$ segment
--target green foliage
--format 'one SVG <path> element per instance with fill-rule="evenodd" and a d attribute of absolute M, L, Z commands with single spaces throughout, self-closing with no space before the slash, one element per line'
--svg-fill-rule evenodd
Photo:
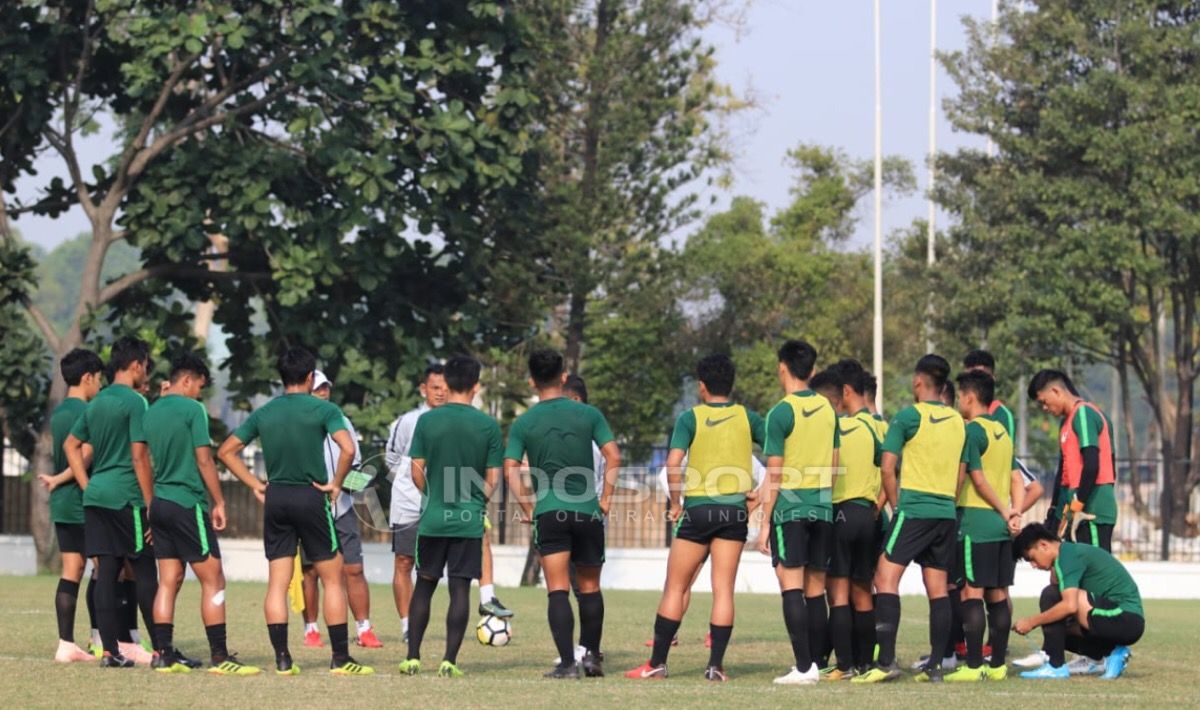
<path fill-rule="evenodd" d="M 80 294 L 80 276 L 87 258 L 91 240 L 91 236 L 85 232 L 58 245 L 38 261 L 36 269 L 36 288 L 31 299 L 45 314 L 59 333 L 67 331 L 74 317 Z M 137 249 L 119 240 L 111 246 L 106 255 L 101 275 L 101 281 L 106 282 L 136 270 L 141 264 Z"/>

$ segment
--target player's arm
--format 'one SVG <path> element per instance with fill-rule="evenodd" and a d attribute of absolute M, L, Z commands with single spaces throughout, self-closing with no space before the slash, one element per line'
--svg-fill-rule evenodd
<path fill-rule="evenodd" d="M 501 467 L 488 467 L 485 472 L 484 491 L 485 502 L 491 499 L 492 494 L 499 482 L 501 474 Z"/>
<path fill-rule="evenodd" d="M 759 533 L 758 548 L 761 553 L 770 555 L 769 537 L 772 518 L 782 479 L 782 472 L 784 460 L 783 455 L 767 456 L 766 473 L 763 485 L 760 492 L 762 515 L 762 522 Z"/>
<path fill-rule="evenodd" d="M 260 502 L 264 502 L 264 496 L 266 488 L 266 484 L 255 476 L 246 465 L 240 455 L 246 445 L 236 434 L 231 434 L 221 445 L 218 450 L 217 456 L 219 460 L 226 468 L 231 473 L 240 481 L 251 489 Z"/>
<path fill-rule="evenodd" d="M 974 487 L 977 493 L 1003 517 L 1008 520 L 1013 512 L 1008 506 L 1006 502 L 1001 500 L 986 478 L 982 470 L 977 469 L 970 472 L 971 483 Z"/>
<path fill-rule="evenodd" d="M 83 449 L 87 444 L 79 439 L 72 432 L 63 443 L 63 451 L 68 461 L 69 468 L 77 484 L 81 489 L 86 490 L 88 483 L 87 469 L 88 465 L 85 461 Z"/>
<path fill-rule="evenodd" d="M 897 414 L 889 426 L 882 445 L 881 464 L 881 486 L 887 501 L 893 510 L 898 509 L 899 487 L 898 481 L 899 455 L 907 441 L 916 433 L 920 425 L 920 414 L 913 407 L 908 407 Z"/>
<path fill-rule="evenodd" d="M 1023 514 L 1032 508 L 1044 493 L 1044 486 L 1036 478 L 1026 484 L 1024 474 L 1018 470 L 1018 475 L 1020 476 L 1022 492 L 1022 501 L 1019 510 Z"/>
<path fill-rule="evenodd" d="M 212 501 L 211 518 L 214 529 L 218 531 L 223 530 L 226 524 L 225 507 L 225 502 L 219 480 L 218 474 L 210 446 L 204 445 L 194 449 L 195 460 L 202 479 Z"/>
<path fill-rule="evenodd" d="M 333 479 L 326 483 L 313 482 L 313 486 L 329 495 L 331 503 L 336 504 L 341 494 L 342 485 L 353 464 L 357 452 L 357 448 L 354 439 L 349 429 L 343 428 L 330 434 L 339 449 L 338 458 Z"/>
<path fill-rule="evenodd" d="M 153 473 L 148 446 L 145 442 L 135 441 L 131 443 L 131 457 L 138 484 L 145 502 L 148 507 L 153 497 Z"/>
<path fill-rule="evenodd" d="M 683 477 L 682 462 L 686 453 L 683 449 L 673 448 L 669 451 L 666 463 L 668 490 L 668 519 L 673 522 L 677 520 L 682 510 Z"/>
<path fill-rule="evenodd" d="M 510 490 L 514 493 L 516 500 L 524 515 L 526 520 L 532 520 L 533 508 L 532 495 L 521 471 L 522 461 L 506 457 L 504 463 L 504 476 Z"/>
<path fill-rule="evenodd" d="M 956 488 L 956 499 L 961 497 L 965 485 L 968 478 L 967 466 L 966 463 L 960 463 L 958 476 L 958 480 Z"/>
<path fill-rule="evenodd" d="M 411 471 L 413 482 L 417 489 L 423 493 L 425 492 L 427 483 L 425 466 L 426 462 L 424 458 L 412 458 Z"/>
<path fill-rule="evenodd" d="M 1076 587 L 1072 587 L 1062 590 L 1061 600 L 1051 608 L 1038 614 L 1018 620 L 1014 625 L 1013 630 L 1022 635 L 1027 634 L 1034 629 L 1049 624 L 1074 616 L 1077 612 L 1080 589 Z"/>
<path fill-rule="evenodd" d="M 39 474 L 38 479 L 48 491 L 53 491 L 61 486 L 75 481 L 74 472 L 68 463 L 68 467 L 59 473 L 51 475 L 45 474 Z M 90 468 L 93 460 L 93 450 L 90 444 L 83 443 L 83 457 L 85 469 Z"/>
<path fill-rule="evenodd" d="M 619 475 L 621 460 L 619 445 L 614 441 L 610 441 L 600 448 L 605 463 L 604 476 L 604 485 L 599 504 L 603 513 L 607 515 L 611 507 L 612 498 L 615 493 Z"/>
<path fill-rule="evenodd" d="M 883 451 L 881 462 L 881 480 L 883 492 L 888 504 L 895 510 L 898 504 L 898 480 L 897 476 L 898 462 L 898 455 L 889 451 Z"/>

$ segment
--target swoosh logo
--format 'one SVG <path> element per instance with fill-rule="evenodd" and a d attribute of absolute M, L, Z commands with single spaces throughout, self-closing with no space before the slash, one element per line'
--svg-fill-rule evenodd
<path fill-rule="evenodd" d="M 823 405 L 820 405 L 812 410 L 802 409 L 802 415 L 806 418 L 810 417 L 824 408 Z"/>
<path fill-rule="evenodd" d="M 948 415 L 944 417 L 940 418 L 936 418 L 931 414 L 928 421 L 932 424 L 937 424 L 952 419 L 954 415 Z"/>
<path fill-rule="evenodd" d="M 713 427 L 731 419 L 737 415 L 730 415 L 720 419 L 714 420 L 710 418 L 706 418 L 705 423 L 706 427 Z"/>
<path fill-rule="evenodd" d="M 1002 432 L 998 432 L 993 435 L 993 436 L 996 441 L 1000 441 L 1004 437 L 1004 433 Z"/>
<path fill-rule="evenodd" d="M 841 432 L 842 435 L 847 435 L 859 430 L 862 426 L 857 426 L 850 429 L 843 429 Z"/>

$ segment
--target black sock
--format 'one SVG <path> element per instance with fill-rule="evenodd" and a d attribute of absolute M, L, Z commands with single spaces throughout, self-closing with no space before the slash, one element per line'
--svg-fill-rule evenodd
<path fill-rule="evenodd" d="M 553 640 L 559 654 L 559 667 L 568 667 L 574 665 L 574 615 L 570 604 L 568 592 L 564 590 L 548 592 L 547 617 Z"/>
<path fill-rule="evenodd" d="M 206 626 L 205 630 L 210 649 L 212 664 L 216 666 L 228 659 L 226 627 L 226 623 L 220 623 Z"/>
<path fill-rule="evenodd" d="M 331 624 L 327 625 L 327 631 L 329 636 L 332 655 L 332 661 L 335 666 L 339 666 L 347 662 L 349 658 L 348 643 L 348 624 L 344 622 L 340 624 Z"/>
<path fill-rule="evenodd" d="M 1005 666 L 1012 620 L 1012 615 L 1008 600 L 1006 599 L 999 602 L 987 604 L 989 636 L 989 643 L 992 649 L 990 666 L 994 668 Z"/>
<path fill-rule="evenodd" d="M 457 655 L 460 649 L 469 623 L 470 608 L 470 591 L 471 579 L 462 577 L 449 577 L 448 582 L 448 588 L 450 599 L 446 621 L 446 651 L 443 659 L 452 663 L 457 663 Z"/>
<path fill-rule="evenodd" d="M 158 653 L 164 655 L 170 652 L 173 647 L 173 623 L 156 623 L 153 636 L 156 642 L 155 649 Z"/>
<path fill-rule="evenodd" d="M 135 574 L 135 586 L 137 605 L 150 638 L 151 648 L 159 648 L 161 644 L 155 639 L 155 625 L 153 615 L 153 607 L 158 588 L 157 565 L 152 552 L 146 552 L 129 562 Z M 131 628 L 136 628 L 136 614 Z"/>
<path fill-rule="evenodd" d="M 965 642 L 963 604 L 961 597 L 961 589 L 948 589 L 948 598 L 950 606 L 951 620 L 951 632 L 947 642 L 946 649 L 943 654 L 943 658 L 956 657 L 957 645 L 961 642 Z"/>
<path fill-rule="evenodd" d="M 850 605 L 840 605 L 829 608 L 829 634 L 836 652 L 837 668 L 844 672 L 853 668 L 855 664 L 854 653 L 854 641 L 852 613 Z"/>
<path fill-rule="evenodd" d="M 578 607 L 580 633 L 578 643 L 594 655 L 599 654 L 605 612 L 603 596 L 600 590 L 596 592 L 576 595 Z"/>
<path fill-rule="evenodd" d="M 719 626 L 714 624 L 710 624 L 711 647 L 708 665 L 720 668 L 723 667 L 723 659 L 731 637 L 733 626 Z"/>
<path fill-rule="evenodd" d="M 807 613 L 803 591 L 798 589 L 781 592 L 784 620 L 791 644 L 796 668 L 801 672 L 807 672 L 812 664 L 811 651 L 809 637 Z"/>
<path fill-rule="evenodd" d="M 857 668 L 864 668 L 872 664 L 876 639 L 876 628 L 875 613 L 873 609 L 866 611 L 853 610 L 852 615 L 854 639 L 854 663 Z"/>
<path fill-rule="evenodd" d="M 875 599 L 876 633 L 879 650 L 878 662 L 880 666 L 886 667 L 895 664 L 895 654 L 898 626 L 901 616 L 901 607 L 899 595 L 884 593 L 876 593 Z"/>
<path fill-rule="evenodd" d="M 268 629 L 269 637 L 277 658 L 284 657 L 290 657 L 288 645 L 288 624 L 286 623 L 268 624 Z"/>
<path fill-rule="evenodd" d="M 123 580 L 119 582 L 118 599 L 120 618 L 120 634 L 119 641 L 125 643 L 133 643 L 132 632 L 138 628 L 137 615 L 137 599 L 136 582 L 132 580 Z"/>
<path fill-rule="evenodd" d="M 1065 619 L 1042 626 L 1043 638 L 1043 649 L 1048 656 L 1050 665 L 1054 667 L 1062 667 L 1065 663 L 1066 641 L 1066 628 Z M 1039 609 L 1044 612 L 1056 605 L 1062 598 L 1059 589 L 1054 585 L 1049 585 L 1043 589 L 1039 602 Z"/>
<path fill-rule="evenodd" d="M 422 640 L 430 619 L 430 607 L 433 594 L 436 589 L 438 582 L 418 575 L 414 587 L 413 594 L 410 601 L 409 616 L 409 624 L 408 659 L 419 659 Z"/>
<path fill-rule="evenodd" d="M 74 643 L 74 625 L 79 587 L 80 583 L 60 578 L 55 597 L 55 604 L 59 635 L 60 640 Z"/>
<path fill-rule="evenodd" d="M 655 666 L 664 665 L 667 659 L 671 643 L 675 637 L 681 624 L 681 620 L 672 620 L 657 614 L 654 626 L 654 639 L 650 665 Z"/>
<path fill-rule="evenodd" d="M 929 600 L 930 631 L 929 635 L 931 647 L 929 665 L 940 665 L 940 659 L 936 658 L 939 651 L 946 648 L 951 634 L 952 615 L 951 604 L 947 596 Z"/>
<path fill-rule="evenodd" d="M 110 555 L 98 556 L 96 591 L 95 595 L 98 626 L 104 651 L 112 655 L 119 655 L 119 648 L 118 644 L 122 631 L 127 635 L 128 631 L 120 605 L 120 591 L 117 579 L 121 568 L 121 559 Z"/>
<path fill-rule="evenodd" d="M 808 626 L 810 654 L 821 668 L 827 667 L 831 649 L 828 634 L 828 607 L 824 594 L 805 598 Z"/>
<path fill-rule="evenodd" d="M 985 627 L 985 618 L 984 603 L 982 599 L 967 599 L 962 602 L 963 625 L 967 651 L 967 665 L 971 668 L 980 668 L 983 663 L 983 639 Z"/>
<path fill-rule="evenodd" d="M 86 605 L 89 617 L 90 629 L 99 630 L 97 618 L 95 600 L 95 590 L 96 586 L 95 575 L 93 575 L 88 582 L 86 593 Z"/>

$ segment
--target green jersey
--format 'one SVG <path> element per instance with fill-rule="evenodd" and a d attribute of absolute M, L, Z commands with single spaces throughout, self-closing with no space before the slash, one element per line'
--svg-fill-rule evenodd
<path fill-rule="evenodd" d="M 144 441 L 142 426 L 147 403 L 140 394 L 124 384 L 113 384 L 100 391 L 76 420 L 70 433 L 83 442 L 91 444 L 93 449 L 93 464 L 88 486 L 83 496 L 83 505 L 119 510 L 127 506 L 142 507 L 145 502 L 132 464 L 131 443 Z"/>
<path fill-rule="evenodd" d="M 504 458 L 519 462 L 528 453 L 532 484 L 536 499 L 534 514 L 563 510 L 595 515 L 600 513 L 596 491 L 596 477 L 604 472 L 594 470 L 593 443 L 601 447 L 615 439 L 602 413 L 594 407 L 563 397 L 538 402 L 511 425 Z"/>
<path fill-rule="evenodd" d="M 1088 545 L 1063 542 L 1054 565 L 1054 571 L 1059 583 L 1060 590 L 1079 588 L 1092 595 L 1104 598 L 1119 605 L 1119 609 L 1097 613 L 1112 615 L 1121 611 L 1129 612 L 1145 617 L 1139 590 L 1132 577 L 1122 564 L 1109 553 L 1098 547 Z"/>
<path fill-rule="evenodd" d="M 195 449 L 211 445 L 207 412 L 199 401 L 176 395 L 167 395 L 158 399 L 148 410 L 143 425 L 143 432 L 150 451 L 154 473 L 155 496 L 169 500 L 185 508 L 206 507 L 205 487 L 196 460 Z"/>
<path fill-rule="evenodd" d="M 72 397 L 64 400 L 52 413 L 50 423 L 53 440 L 52 447 L 54 474 L 61 473 L 69 467 L 63 448 L 64 443 L 76 421 L 86 408 L 87 404 L 83 400 Z M 50 510 L 51 522 L 66 524 L 84 524 L 83 503 L 83 491 L 73 479 L 57 487 L 50 495 Z"/>
<path fill-rule="evenodd" d="M 326 436 L 346 429 L 345 417 L 336 405 L 306 393 L 288 393 L 275 398 L 252 413 L 248 419 L 234 431 L 234 436 L 246 445 L 260 437 L 268 484 L 296 485 L 325 484 L 328 480 L 323 449 Z"/>
<path fill-rule="evenodd" d="M 424 460 L 426 485 L 423 494 L 423 508 L 418 529 L 418 535 L 438 537 L 482 537 L 484 533 L 484 517 L 486 502 L 484 487 L 487 469 L 500 467 L 503 462 L 503 443 L 499 426 L 489 416 L 471 406 L 452 402 L 425 413 L 418 420 L 413 436 L 409 454 L 413 460 Z"/>

